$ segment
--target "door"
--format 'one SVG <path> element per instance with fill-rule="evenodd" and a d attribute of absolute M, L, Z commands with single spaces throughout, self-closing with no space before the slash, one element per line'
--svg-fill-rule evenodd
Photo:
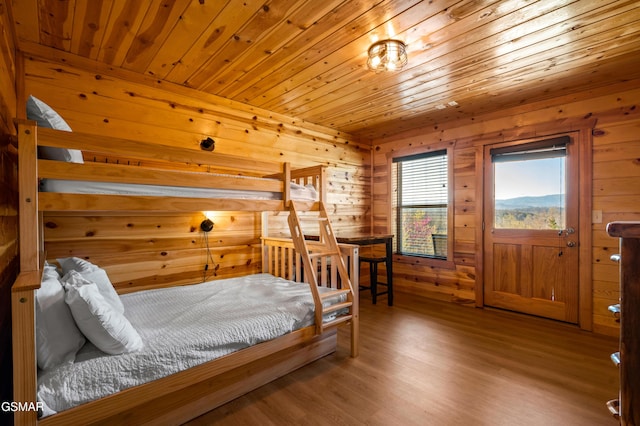
<path fill-rule="evenodd" d="M 578 323 L 579 280 L 578 275 L 579 242 L 578 221 L 578 160 L 577 147 L 569 135 L 549 139 L 512 142 L 488 146 L 485 150 L 484 250 L 484 305 L 506 309 L 572 323 Z"/>

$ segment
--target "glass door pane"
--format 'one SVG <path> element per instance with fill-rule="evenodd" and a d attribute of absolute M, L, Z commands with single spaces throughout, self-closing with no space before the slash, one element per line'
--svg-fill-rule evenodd
<path fill-rule="evenodd" d="M 494 229 L 515 229 L 560 230 L 566 228 L 566 156 L 562 156 L 550 158 L 535 158 L 517 161 L 494 162 L 494 222 Z"/>

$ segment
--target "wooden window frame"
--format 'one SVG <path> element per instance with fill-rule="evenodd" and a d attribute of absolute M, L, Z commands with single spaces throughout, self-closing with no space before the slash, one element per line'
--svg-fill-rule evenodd
<path fill-rule="evenodd" d="M 389 200 L 388 209 L 388 217 L 391 218 L 393 213 L 393 203 L 391 198 L 394 194 L 391 174 L 392 174 L 394 159 L 419 155 L 439 151 L 446 151 L 447 159 L 447 181 L 448 185 L 447 192 L 447 238 L 446 259 L 442 259 L 418 256 L 405 255 L 394 253 L 394 261 L 401 263 L 432 267 L 443 269 L 455 269 L 454 256 L 454 214 L 455 210 L 454 183 L 454 144 L 450 143 L 440 143 L 426 147 L 422 146 L 418 147 L 411 147 L 387 153 L 388 187 Z M 389 219 L 388 224 L 389 232 L 394 233 L 391 225 L 392 221 Z"/>

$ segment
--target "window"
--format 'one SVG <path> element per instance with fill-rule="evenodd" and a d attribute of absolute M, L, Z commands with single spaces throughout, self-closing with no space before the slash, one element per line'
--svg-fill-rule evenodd
<path fill-rule="evenodd" d="M 403 255 L 425 257 L 437 259 L 447 259 L 448 217 L 449 200 L 448 163 L 447 149 L 432 152 L 393 159 L 392 168 L 392 224 L 396 237 L 394 241 L 396 253 Z"/>
<path fill-rule="evenodd" d="M 566 197 L 566 152 L 570 137 L 561 137 L 524 144 L 491 149 L 490 153 L 494 171 L 494 229 L 517 229 L 560 230 L 566 227 L 565 207 Z"/>

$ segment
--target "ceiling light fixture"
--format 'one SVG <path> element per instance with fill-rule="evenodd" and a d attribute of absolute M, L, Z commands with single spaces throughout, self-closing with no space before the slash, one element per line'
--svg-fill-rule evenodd
<path fill-rule="evenodd" d="M 376 71 L 396 71 L 401 69 L 406 65 L 408 60 L 406 50 L 406 46 L 402 41 L 391 39 L 386 39 L 378 41 L 371 45 L 368 51 L 368 59 L 367 64 L 370 69 Z"/>

